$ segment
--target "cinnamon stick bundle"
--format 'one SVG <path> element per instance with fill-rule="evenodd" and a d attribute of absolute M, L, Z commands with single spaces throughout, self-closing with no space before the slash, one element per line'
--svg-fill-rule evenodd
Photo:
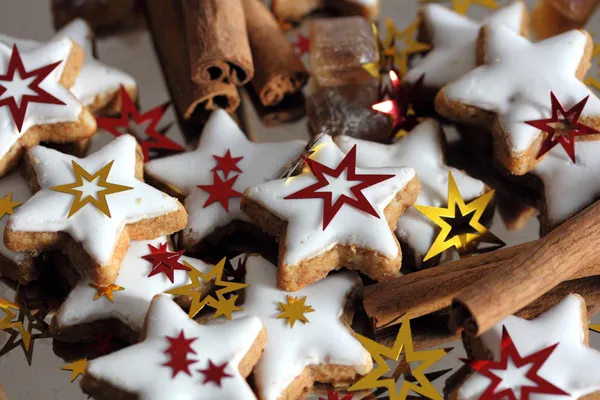
<path fill-rule="evenodd" d="M 212 81 L 221 81 L 228 80 L 237 85 L 242 85 L 250 81 L 254 73 L 252 56 L 248 39 L 242 0 L 181 0 L 183 5 L 186 36 L 188 45 L 191 74 L 192 80 L 200 84 L 206 84 Z"/>
<path fill-rule="evenodd" d="M 283 101 L 285 95 L 297 92 L 306 84 L 309 75 L 301 60 L 295 52 L 292 45 L 282 32 L 276 19 L 266 6 L 259 0 L 242 0 L 245 14 L 249 41 L 255 66 L 255 73 L 251 83 L 258 94 L 261 102 L 265 106 L 274 106 Z"/>
<path fill-rule="evenodd" d="M 451 323 L 454 330 L 464 329 L 467 334 L 478 336 L 506 317 L 534 301 L 564 281 L 579 276 L 600 275 L 600 265 L 597 252 L 600 245 L 600 201 L 597 201 L 534 243 L 529 248 L 487 275 L 466 288 L 454 298 Z"/>

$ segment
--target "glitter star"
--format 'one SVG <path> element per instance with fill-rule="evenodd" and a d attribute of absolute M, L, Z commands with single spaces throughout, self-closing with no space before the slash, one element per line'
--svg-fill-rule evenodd
<path fill-rule="evenodd" d="M 424 259 L 426 261 L 448 249 L 454 247 L 458 250 L 464 249 L 467 245 L 472 243 L 477 240 L 481 242 L 495 243 L 500 244 L 502 242 L 490 233 L 487 228 L 480 223 L 480 219 L 494 194 L 493 190 L 488 192 L 466 204 L 459 191 L 459 190 L 450 170 L 448 173 L 448 206 L 445 208 L 441 208 L 429 206 L 414 205 L 414 207 L 441 228 L 441 230 L 434 241 Z"/>
<path fill-rule="evenodd" d="M 61 367 L 61 370 L 72 371 L 71 376 L 71 382 L 73 382 L 78 376 L 83 375 L 84 375 L 87 369 L 88 364 L 87 359 L 83 359 L 77 360 Z"/>
<path fill-rule="evenodd" d="M 558 144 L 560 143 L 574 164 L 575 162 L 575 138 L 578 136 L 600 134 L 600 132 L 579 122 L 582 113 L 589 98 L 589 95 L 568 110 L 564 108 L 553 92 L 551 92 L 552 118 L 524 122 L 548 134 L 545 138 L 538 153 L 537 158 L 540 158 Z"/>
<path fill-rule="evenodd" d="M 18 48 L 14 44 L 6 73 L 0 76 L 0 107 L 4 106 L 8 106 L 14 122 L 20 132 L 24 121 L 29 103 L 40 103 L 60 105 L 66 104 L 41 88 L 40 85 L 48 76 L 62 61 L 56 62 L 36 69 L 31 71 L 26 71 L 21 58 Z"/>
<path fill-rule="evenodd" d="M 552 395 L 570 395 L 539 375 L 539 371 L 559 344 L 559 343 L 552 345 L 523 358 L 519 353 L 514 344 L 505 326 L 503 326 L 502 334 L 501 351 L 500 360 L 496 361 L 490 360 L 462 360 L 470 365 L 472 369 L 490 379 L 491 383 L 487 387 L 480 398 L 487 400 L 508 398 L 513 399 L 517 398 L 527 400 L 532 393 Z M 526 378 L 536 386 L 524 385 L 520 386 L 520 393 L 517 394 L 511 387 L 506 388 L 498 392 L 495 390 L 500 386 L 503 381 L 502 377 L 497 375 L 494 371 L 507 371 L 509 368 L 509 359 L 516 368 L 521 368 L 525 366 L 530 365 L 526 374 Z"/>
<path fill-rule="evenodd" d="M 215 319 L 222 315 L 229 320 L 233 319 L 232 318 L 232 313 L 236 311 L 241 311 L 244 309 L 235 305 L 236 301 L 239 296 L 235 295 L 227 298 L 221 295 L 217 295 L 218 299 L 209 302 L 208 304 L 216 310 L 212 318 Z"/>
<path fill-rule="evenodd" d="M 11 215 L 14 213 L 14 209 L 23 203 L 21 202 L 13 202 L 12 199 L 12 194 L 10 191 L 4 198 L 0 199 L 0 218 L 5 217 L 3 216 L 7 214 Z"/>
<path fill-rule="evenodd" d="M 235 190 L 233 187 L 239 175 L 234 176 L 224 181 L 220 177 L 217 172 L 213 172 L 213 184 L 209 185 L 196 185 L 200 189 L 206 191 L 209 195 L 203 206 L 203 209 L 218 201 L 227 213 L 229 210 L 229 199 L 231 198 L 242 197 L 242 193 Z"/>
<path fill-rule="evenodd" d="M 374 174 L 356 174 L 356 147 L 353 147 L 334 170 L 321 163 L 312 159 L 308 158 L 305 161 L 317 181 L 312 185 L 302 189 L 285 197 L 285 199 L 323 199 L 323 231 L 325 229 L 345 203 L 346 204 L 373 216 L 380 219 L 379 215 L 364 195 L 362 191 L 367 188 L 394 177 L 394 175 Z M 357 182 L 360 182 L 349 188 L 354 198 L 350 197 L 343 193 L 336 193 L 337 197 L 334 202 L 334 191 L 338 185 L 331 185 L 329 180 L 326 175 L 340 180 Z"/>
<path fill-rule="evenodd" d="M 241 173 L 242 171 L 237 165 L 244 157 L 232 157 L 229 149 L 227 149 L 225 155 L 221 157 L 222 156 L 213 155 L 213 158 L 217 161 L 217 165 L 210 171 L 222 171 L 226 180 L 231 172 L 237 172 Z"/>
<path fill-rule="evenodd" d="M 209 358 L 209 366 L 205 369 L 197 371 L 204 374 L 204 379 L 202 383 L 204 384 L 208 383 L 213 382 L 221 388 L 221 380 L 227 377 L 234 377 L 228 374 L 224 371 L 228 363 L 226 362 L 220 365 L 213 364 L 213 363 Z"/>
<path fill-rule="evenodd" d="M 174 283 L 174 270 L 189 270 L 189 268 L 178 261 L 183 254 L 184 250 L 173 252 L 168 251 L 168 245 L 166 242 L 160 244 L 158 248 L 157 248 L 150 244 L 148 246 L 150 249 L 151 253 L 143 256 L 141 258 L 152 263 L 152 269 L 148 275 L 150 277 L 162 273 L 166 275 L 170 282 Z"/>
<path fill-rule="evenodd" d="M 165 336 L 169 343 L 169 347 L 163 352 L 169 355 L 171 359 L 163 365 L 172 368 L 172 378 L 175 378 L 179 372 L 183 372 L 191 376 L 191 372 L 189 369 L 190 365 L 198 361 L 199 360 L 189 359 L 187 357 L 189 353 L 196 354 L 195 350 L 190 345 L 198 338 L 185 338 L 184 332 L 182 328 L 178 337 L 173 337 Z"/>
<path fill-rule="evenodd" d="M 111 216 L 106 197 L 108 195 L 134 189 L 132 187 L 106 182 L 114 161 L 110 162 L 92 175 L 89 173 L 74 160 L 72 160 L 72 166 L 75 179 L 74 183 L 51 187 L 50 190 L 70 194 L 75 196 L 68 215 L 68 219 L 87 204 L 91 204 L 104 214 L 110 218 Z M 87 185 L 84 185 L 83 178 L 89 183 L 96 186 L 96 190 L 95 194 L 86 194 L 84 198 L 84 189 L 75 189 Z M 98 190 L 99 186 L 104 189 Z"/>
<path fill-rule="evenodd" d="M 299 57 L 310 51 L 310 39 L 301 33 L 299 33 L 296 40 L 293 44 L 298 53 Z"/>
<path fill-rule="evenodd" d="M 125 88 L 121 85 L 120 90 L 121 106 L 120 117 L 116 118 L 96 117 L 98 127 L 105 130 L 114 136 L 119 137 L 124 133 L 128 133 L 134 136 L 141 145 L 145 163 L 150 160 L 150 151 L 163 151 L 171 153 L 183 152 L 185 149 L 180 145 L 165 136 L 165 134 L 159 131 L 157 127 L 169 106 L 169 103 L 162 104 L 141 114 Z M 143 124 L 147 124 L 146 129 L 140 129 Z M 125 132 L 118 130 L 122 128 Z"/>
<path fill-rule="evenodd" d="M 92 283 L 90 283 L 89 286 L 97 290 L 97 291 L 94 297 L 94 300 L 96 300 L 104 296 L 105 296 L 112 302 L 114 301 L 113 292 L 115 291 L 119 291 L 124 290 L 124 288 L 120 286 L 114 284 L 110 284 L 109 286 L 102 287 Z"/>
<path fill-rule="evenodd" d="M 299 299 L 296 297 L 286 296 L 287 304 L 278 301 L 279 306 L 278 306 L 277 310 L 281 312 L 276 318 L 279 319 L 286 319 L 286 323 L 290 325 L 292 329 L 295 323 L 298 320 L 304 323 L 310 322 L 304 314 L 316 311 L 310 306 L 305 306 L 306 296 Z"/>

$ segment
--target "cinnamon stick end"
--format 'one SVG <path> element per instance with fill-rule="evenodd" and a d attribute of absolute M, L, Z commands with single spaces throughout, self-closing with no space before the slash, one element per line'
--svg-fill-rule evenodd
<path fill-rule="evenodd" d="M 452 304 L 452 312 L 449 321 L 449 328 L 453 333 L 458 333 L 464 330 L 465 333 L 470 336 L 479 336 L 480 332 L 479 325 L 467 305 L 460 301 L 455 299 Z"/>

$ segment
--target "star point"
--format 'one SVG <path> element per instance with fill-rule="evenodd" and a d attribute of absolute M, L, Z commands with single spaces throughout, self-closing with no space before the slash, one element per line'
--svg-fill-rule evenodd
<path fill-rule="evenodd" d="M 192 347 L 192 343 L 198 339 L 198 337 L 186 338 L 183 329 L 181 329 L 179 335 L 175 337 L 171 337 L 167 336 L 165 337 L 169 343 L 169 347 L 163 352 L 170 356 L 170 360 L 162 365 L 172 369 L 172 378 L 175 378 L 180 371 L 192 377 L 192 371 L 190 371 L 190 365 L 196 363 L 198 360 L 188 358 L 188 354 L 196 354 L 196 351 Z"/>
<path fill-rule="evenodd" d="M 290 328 L 293 328 L 296 321 L 299 321 L 305 324 L 309 322 L 308 318 L 304 314 L 309 313 L 316 311 L 310 306 L 305 304 L 306 299 L 307 295 L 300 298 L 291 296 L 286 296 L 287 303 L 279 302 L 277 309 L 281 313 L 275 317 L 278 319 L 285 319 L 285 323 L 290 325 Z"/>
<path fill-rule="evenodd" d="M 204 204 L 203 209 L 217 202 L 222 206 L 225 211 L 229 212 L 229 199 L 232 198 L 242 197 L 243 193 L 239 192 L 233 188 L 239 176 L 237 175 L 225 180 L 222 179 L 216 171 L 213 174 L 213 183 L 210 185 L 197 185 L 198 188 L 210 194 Z"/>
<path fill-rule="evenodd" d="M 216 300 L 212 301 L 209 301 L 208 305 L 209 305 L 215 309 L 215 312 L 211 319 L 215 319 L 220 316 L 224 316 L 226 319 L 231 320 L 232 318 L 232 313 L 237 311 L 241 311 L 244 309 L 236 305 L 236 302 L 239 296 L 238 295 L 234 295 L 227 298 L 221 295 L 218 295 Z"/>
<path fill-rule="evenodd" d="M 0 199 L 0 220 L 3 216 L 7 214 L 11 215 L 14 213 L 14 209 L 20 205 L 22 204 L 22 202 L 16 201 L 12 201 L 12 193 L 8 192 L 6 196 L 4 198 Z"/>
<path fill-rule="evenodd" d="M 224 371 L 228 364 L 227 361 L 220 365 L 214 364 L 209 358 L 209 364 L 207 368 L 197 371 L 204 375 L 204 379 L 201 384 L 206 384 L 211 382 L 216 384 L 217 386 L 221 387 L 222 383 L 221 381 L 225 378 L 229 378 L 234 377 Z"/>
<path fill-rule="evenodd" d="M 87 359 L 83 358 L 75 361 L 71 363 L 65 365 L 61 367 L 61 370 L 71 371 L 71 382 L 75 381 L 80 375 L 84 375 L 87 369 L 88 363 Z"/>
<path fill-rule="evenodd" d="M 213 157 L 218 164 L 210 171 L 222 171 L 226 180 L 231 172 L 237 172 L 242 173 L 242 171 L 237 164 L 244 158 L 243 156 L 237 157 L 232 157 L 230 149 L 227 150 L 224 156 L 213 155 Z"/>
<path fill-rule="evenodd" d="M 146 260 L 152 263 L 152 268 L 147 277 L 151 277 L 156 275 L 162 273 L 168 278 L 172 284 L 174 281 L 174 272 L 177 270 L 184 270 L 189 271 L 190 268 L 178 261 L 185 251 L 170 252 L 168 249 L 168 242 L 160 243 L 158 249 L 151 244 L 147 244 L 151 252 L 152 253 L 142 256 L 142 259 Z"/>

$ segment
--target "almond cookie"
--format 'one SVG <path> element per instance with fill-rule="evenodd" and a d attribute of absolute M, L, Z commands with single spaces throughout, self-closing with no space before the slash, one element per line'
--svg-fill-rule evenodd
<path fill-rule="evenodd" d="M 140 343 L 90 361 L 81 384 L 84 391 L 99 400 L 108 399 L 141 398 L 149 400 L 179 399 L 184 400 L 220 399 L 227 400 L 256 400 L 255 395 L 245 379 L 251 372 L 259 359 L 267 341 L 267 335 L 259 318 L 255 317 L 202 325 L 194 321 L 171 300 L 162 294 L 153 299 L 147 315 Z"/>
<path fill-rule="evenodd" d="M 335 144 L 329 135 L 323 135 L 314 147 L 311 157 L 305 159 L 307 165 L 300 175 L 252 186 L 245 191 L 242 201 L 242 208 L 256 225 L 279 240 L 278 288 L 293 292 L 322 279 L 331 271 L 345 267 L 363 272 L 373 279 L 380 281 L 397 276 L 400 269 L 402 256 L 399 244 L 393 232 L 396 228 L 398 218 L 416 199 L 419 193 L 419 181 L 413 168 L 375 168 L 365 169 L 356 167 L 356 147 L 345 155 Z"/>
<path fill-rule="evenodd" d="M 548 118 L 552 115 L 550 96 L 551 90 L 567 110 L 588 96 L 590 96 L 579 121 L 592 128 L 600 129 L 600 100 L 581 80 L 589 68 L 593 42 L 590 35 L 586 31 L 574 30 L 534 44 L 502 25 L 492 24 L 481 28 L 478 46 L 478 61 L 479 67 L 442 89 L 436 97 L 436 110 L 443 116 L 458 122 L 491 128 L 494 139 L 494 158 L 512 174 L 522 175 L 534 168 L 545 136 L 541 131 L 525 122 Z M 585 137 L 585 139 L 596 139 L 598 135 Z"/>
<path fill-rule="evenodd" d="M 254 378 L 260 400 L 296 399 L 301 397 L 303 393 L 309 392 L 315 382 L 343 386 L 350 385 L 374 367 L 369 353 L 353 335 L 349 327 L 354 313 L 354 305 L 351 301 L 356 301 L 362 286 L 357 275 L 348 271 L 332 275 L 295 293 L 292 298 L 304 303 L 304 320 L 292 321 L 282 307 L 287 306 L 294 301 L 288 293 L 276 287 L 276 267 L 259 255 L 250 255 L 246 261 L 246 281 L 249 285 L 245 292 L 244 310 L 233 314 L 237 318 L 252 316 L 259 317 L 266 329 L 269 341 L 255 369 Z"/>
<path fill-rule="evenodd" d="M 34 196 L 18 208 L 8 221 L 4 238 L 7 247 L 14 251 L 27 251 L 33 253 L 59 248 L 66 253 L 81 274 L 88 274 L 93 283 L 100 286 L 107 286 L 114 283 L 131 240 L 148 240 L 183 229 L 187 221 L 187 215 L 182 205 L 175 199 L 143 182 L 141 149 L 132 135 L 123 135 L 89 156 L 81 159 L 41 146 L 36 146 L 28 151 L 26 163 L 31 173 L 30 184 L 36 191 Z"/>

